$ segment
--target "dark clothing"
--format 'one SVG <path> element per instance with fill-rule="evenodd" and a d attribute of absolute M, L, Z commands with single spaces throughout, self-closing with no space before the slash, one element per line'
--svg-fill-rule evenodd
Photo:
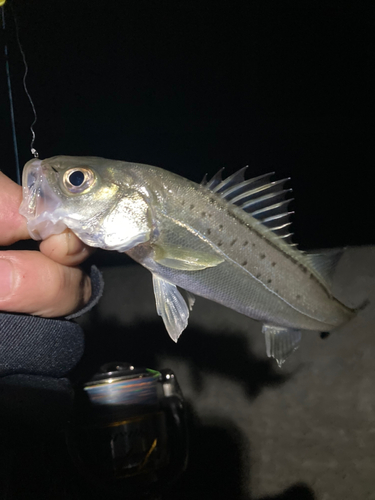
<path fill-rule="evenodd" d="M 84 344 L 84 336 L 81 327 L 70 320 L 80 316 L 92 308 L 98 302 L 103 290 L 103 281 L 100 273 L 94 265 L 91 269 L 92 291 L 92 296 L 88 305 L 78 312 L 65 318 L 59 319 L 49 319 L 33 316 L 17 314 L 0 313 L 0 377 L 16 374 L 24 374 L 58 378 L 67 374 L 78 362 L 83 354 Z"/>
<path fill-rule="evenodd" d="M 62 467 L 63 433 L 72 408 L 73 390 L 66 374 L 77 365 L 84 351 L 84 333 L 80 326 L 71 320 L 85 313 L 97 303 L 103 291 L 103 280 L 97 268 L 93 266 L 91 270 L 92 296 L 88 305 L 77 313 L 66 318 L 50 319 L 18 314 L 0 313 L 0 442 L 0 498 L 18 499 L 29 498 L 57 498 L 56 491 L 62 492 L 66 488 L 56 483 L 67 479 Z M 52 443 L 57 437 L 62 442 Z"/>

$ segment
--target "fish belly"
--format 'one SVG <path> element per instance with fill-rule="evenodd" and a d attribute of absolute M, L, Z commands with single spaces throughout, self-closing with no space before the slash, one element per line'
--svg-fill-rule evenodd
<path fill-rule="evenodd" d="M 132 257 L 153 273 L 167 281 L 176 285 L 194 294 L 208 299 L 223 305 L 249 317 L 270 324 L 309 330 L 328 330 L 333 327 L 318 319 L 310 317 L 302 313 L 278 295 L 266 288 L 262 283 L 246 274 L 238 267 L 227 261 L 221 263 L 215 267 L 197 271 L 181 271 L 169 268 L 159 264 L 144 252 L 139 250 L 128 252 Z"/>

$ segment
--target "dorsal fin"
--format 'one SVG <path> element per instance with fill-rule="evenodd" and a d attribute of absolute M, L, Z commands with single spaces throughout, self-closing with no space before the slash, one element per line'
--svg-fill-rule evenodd
<path fill-rule="evenodd" d="M 238 206 L 258 220 L 262 224 L 267 227 L 286 242 L 291 244 L 291 238 L 293 234 L 289 231 L 291 223 L 289 219 L 292 212 L 287 212 L 287 206 L 293 199 L 285 199 L 285 196 L 293 190 L 289 189 L 284 189 L 283 186 L 290 178 L 280 180 L 271 182 L 270 178 L 275 172 L 268 173 L 248 180 L 244 180 L 244 174 L 247 167 L 244 167 L 222 181 L 222 169 L 209 181 L 204 178 L 202 185 L 219 195 L 225 200 Z"/>
<path fill-rule="evenodd" d="M 203 178 L 200 184 L 203 186 L 206 186 L 207 184 L 207 173 L 206 173 Z"/>
<path fill-rule="evenodd" d="M 212 177 L 210 181 L 207 181 L 207 173 L 201 183 L 203 185 L 207 187 L 208 189 L 213 190 L 222 180 L 222 173 L 224 169 L 224 167 L 223 167 Z"/>
<path fill-rule="evenodd" d="M 248 166 L 246 166 L 241 169 L 220 182 L 220 183 L 213 188 L 210 189 L 215 192 L 224 195 L 224 193 L 232 187 L 234 186 L 238 186 L 240 184 L 244 181 L 244 174 Z"/>
<path fill-rule="evenodd" d="M 324 280 L 331 286 L 332 279 L 336 266 L 345 250 L 346 249 L 330 249 L 315 253 L 306 253 L 305 256 L 310 265 L 317 273 L 321 275 Z"/>

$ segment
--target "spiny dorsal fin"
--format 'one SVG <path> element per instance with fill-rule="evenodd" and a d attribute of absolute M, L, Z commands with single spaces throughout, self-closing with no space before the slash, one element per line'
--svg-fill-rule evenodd
<path fill-rule="evenodd" d="M 292 212 L 287 212 L 287 206 L 293 199 L 285 199 L 286 195 L 292 191 L 291 189 L 283 189 L 284 185 L 290 178 L 283 179 L 271 183 L 270 178 L 275 172 L 264 174 L 248 180 L 244 180 L 244 175 L 245 171 L 248 167 L 246 166 L 222 181 L 222 169 L 208 182 L 205 176 L 201 184 L 207 188 L 221 196 L 225 200 L 238 206 L 258 220 L 259 222 L 267 227 L 286 242 L 291 244 L 291 238 L 293 234 L 289 231 L 291 223 L 289 219 Z"/>
<path fill-rule="evenodd" d="M 222 173 L 224 169 L 224 167 L 218 171 L 211 179 L 210 181 L 207 181 L 207 173 L 201 183 L 203 185 L 207 187 L 208 189 L 213 190 L 222 180 Z"/>
<path fill-rule="evenodd" d="M 206 173 L 203 178 L 200 184 L 203 186 L 206 186 L 207 184 L 207 173 Z"/>
<path fill-rule="evenodd" d="M 333 275 L 338 262 L 346 249 L 330 249 L 319 252 L 313 253 L 309 253 L 305 254 L 305 257 L 308 261 L 310 265 L 317 273 L 321 275 L 324 280 L 330 285 L 332 281 Z"/>
<path fill-rule="evenodd" d="M 223 195 L 231 188 L 234 186 L 237 186 L 244 181 L 244 176 L 245 172 L 248 167 L 249 166 L 246 166 L 241 169 L 220 182 L 220 183 L 213 188 L 211 188 L 213 192 L 219 193 Z"/>

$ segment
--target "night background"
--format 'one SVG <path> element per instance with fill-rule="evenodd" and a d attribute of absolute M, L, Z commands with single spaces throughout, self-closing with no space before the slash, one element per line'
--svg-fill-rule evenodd
<path fill-rule="evenodd" d="M 260 323 L 198 297 L 186 331 L 177 344 L 170 340 L 156 312 L 150 273 L 118 252 L 97 251 L 87 262 L 98 264 L 105 277 L 105 292 L 98 305 L 79 320 L 85 331 L 85 351 L 82 359 L 69 375 L 71 381 L 88 380 L 102 363 L 119 359 L 156 369 L 168 367 L 175 371 L 190 409 L 190 466 L 184 478 L 164 499 L 197 500 L 333 500 L 374 499 L 375 329 L 375 232 L 374 215 L 375 49 L 375 3 L 338 0 L 178 1 L 36 1 L 8 0 L 5 5 L 6 31 L 0 29 L 0 104 L 1 170 L 15 180 L 16 172 L 3 44 L 8 46 L 20 166 L 30 159 L 32 109 L 22 86 L 24 67 L 16 37 L 13 8 L 29 70 L 26 82 L 38 115 L 35 146 L 41 158 L 59 155 L 87 155 L 155 165 L 200 183 L 205 173 L 211 176 L 224 166 L 227 176 L 248 164 L 247 178 L 275 171 L 274 180 L 291 177 L 293 221 L 294 241 L 304 250 L 349 246 L 335 273 L 333 294 L 352 308 L 369 300 L 370 305 L 348 324 L 328 336 L 310 331 L 281 370 L 267 357 Z M 66 498 L 77 500 L 97 497 L 60 494 L 72 473 L 53 463 L 61 448 L 51 443 L 53 460 L 47 456 L 36 433 L 34 447 L 22 448 L 20 466 L 13 466 L 13 483 L 26 495 L 18 498 Z M 35 396 L 43 421 L 53 405 L 43 403 L 48 398 Z M 43 497 L 37 487 L 56 491 Z M 25 399 L 34 397 L 26 386 Z M 21 243 L 37 249 L 37 242 Z"/>
<path fill-rule="evenodd" d="M 82 1 L 43 2 L 8 1 L 6 30 L 20 160 L 21 166 L 29 159 L 30 125 L 34 117 L 22 86 L 23 63 L 16 41 L 14 23 L 9 7 L 12 3 L 19 25 L 19 35 L 29 67 L 27 84 L 38 114 L 35 146 L 42 158 L 57 155 L 91 155 L 156 165 L 199 182 L 207 171 L 211 175 L 224 166 L 228 175 L 247 164 L 249 177 L 275 170 L 275 179 L 290 177 L 296 201 L 293 205 L 295 240 L 302 248 L 318 248 L 375 243 L 374 226 L 371 215 L 374 180 L 373 155 L 374 131 L 374 87 L 375 26 L 374 5 L 370 2 L 320 1 L 219 1 L 214 3 L 198 1 Z M 1 169 L 14 178 L 15 169 L 4 61 L 0 76 L 0 107 L 2 158 Z"/>

